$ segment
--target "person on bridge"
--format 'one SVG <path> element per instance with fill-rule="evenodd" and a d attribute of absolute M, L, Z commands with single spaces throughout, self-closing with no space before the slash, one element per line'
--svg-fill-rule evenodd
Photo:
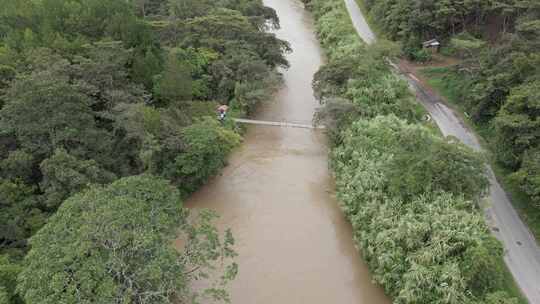
<path fill-rule="evenodd" d="M 221 105 L 217 108 L 218 114 L 218 119 L 223 122 L 226 117 L 227 113 L 229 107 L 226 105 Z"/>

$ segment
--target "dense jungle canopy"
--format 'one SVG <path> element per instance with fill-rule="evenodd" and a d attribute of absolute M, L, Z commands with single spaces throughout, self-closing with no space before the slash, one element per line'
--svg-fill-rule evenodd
<path fill-rule="evenodd" d="M 275 68 L 289 65 L 283 55 L 290 46 L 265 30 L 279 27 L 279 20 L 274 10 L 264 6 L 260 0 L 131 0 L 0 0 L 0 27 L 0 303 L 96 303 L 108 298 L 111 303 L 171 303 L 177 299 L 195 299 L 188 282 L 197 276 L 202 276 L 215 260 L 233 256 L 230 235 L 219 239 L 209 223 L 211 216 L 199 216 L 200 225 L 189 225 L 180 201 L 224 166 L 228 154 L 240 141 L 239 130 L 231 123 L 220 124 L 215 118 L 216 105 L 227 103 L 238 116 L 249 112 L 257 103 L 267 100 L 281 79 Z M 171 240 L 179 226 L 194 244 L 176 262 Z M 111 224 L 120 235 L 100 230 L 112 217 L 127 221 Z M 208 290 L 205 296 L 224 299 L 226 295 L 219 286 Z M 155 204 L 151 210 L 159 224 L 144 218 L 149 204 Z M 234 277 L 234 264 L 226 270 L 226 277 Z M 134 235 L 132 231 L 148 230 L 148 234 Z M 147 189 L 149 197 L 140 196 L 141 189 Z M 126 200 L 132 201 L 132 209 L 125 207 Z M 15 287 L 19 270 L 19 288 Z M 106 268 L 92 268 L 98 263 Z"/>

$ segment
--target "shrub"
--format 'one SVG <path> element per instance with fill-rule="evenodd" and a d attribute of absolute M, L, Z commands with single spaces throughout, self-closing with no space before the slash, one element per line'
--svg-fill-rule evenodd
<path fill-rule="evenodd" d="M 232 149 L 240 143 L 240 136 L 232 131 L 224 128 L 213 118 L 207 117 L 183 130 L 182 135 L 185 146 L 184 150 L 180 152 L 172 162 L 168 164 L 164 164 L 165 168 L 162 174 L 169 179 L 178 182 L 182 190 L 188 193 L 195 190 L 209 178 L 218 172 L 226 163 L 226 158 Z"/>

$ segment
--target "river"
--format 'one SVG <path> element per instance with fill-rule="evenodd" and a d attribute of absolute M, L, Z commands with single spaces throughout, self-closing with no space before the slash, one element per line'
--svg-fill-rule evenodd
<path fill-rule="evenodd" d="M 339 208 L 334 195 L 334 185 L 328 167 L 326 137 L 321 131 L 263 126 L 250 126 L 242 146 L 229 158 L 229 164 L 222 172 L 188 200 L 187 206 L 191 208 L 208 208 L 216 211 L 222 216 L 217 224 L 222 229 L 231 228 L 236 240 L 235 248 L 239 255 L 236 260 L 239 265 L 239 274 L 230 286 L 231 302 L 236 304 L 295 303 L 341 303 L 371 304 L 390 303 L 380 287 L 373 284 L 367 268 L 353 244 L 352 229 Z M 289 42 L 293 50 L 288 56 L 291 68 L 283 71 L 285 85 L 277 94 L 274 101 L 263 106 L 254 118 L 262 120 L 280 120 L 310 122 L 319 103 L 314 99 L 311 83 L 314 74 L 323 62 L 323 56 L 315 35 L 313 20 L 299 0 L 264 0 L 265 4 L 276 10 L 281 20 L 281 29 L 275 32 L 278 37 Z"/>

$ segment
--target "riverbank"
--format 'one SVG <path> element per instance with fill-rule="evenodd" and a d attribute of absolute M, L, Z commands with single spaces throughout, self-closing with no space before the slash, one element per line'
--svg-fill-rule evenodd
<path fill-rule="evenodd" d="M 395 185 L 387 168 L 392 168 L 395 156 L 411 153 L 383 138 L 392 134 L 385 130 L 389 124 L 397 134 L 402 129 L 414 133 L 435 145 L 439 137 L 430 133 L 418 123 L 413 104 L 409 104 L 407 85 L 400 85 L 382 60 L 386 56 L 391 55 L 392 45 L 386 44 L 367 48 L 351 38 L 355 34 L 343 1 L 312 1 L 318 23 L 318 32 L 329 58 L 329 64 L 318 73 L 314 82 L 324 101 L 330 105 L 330 111 L 324 115 L 337 116 L 339 130 L 334 132 L 333 167 L 337 176 L 338 194 L 341 205 L 354 227 L 355 240 L 369 264 L 375 278 L 395 300 L 405 303 L 432 303 L 448 299 L 449 291 L 457 304 L 470 300 L 490 302 L 505 299 L 505 295 L 496 291 L 504 289 L 502 251 L 496 240 L 491 236 L 479 210 L 471 205 L 465 211 L 459 201 L 463 189 L 459 191 L 446 190 L 450 195 L 446 204 L 454 207 L 442 210 L 436 208 L 441 197 L 420 190 L 428 199 L 420 203 L 413 199 L 391 193 Z M 465 247 L 476 252 L 474 256 L 438 252 L 437 262 L 457 268 L 458 272 L 450 275 L 449 269 L 438 275 L 441 265 L 417 260 L 413 256 L 432 254 L 433 238 L 444 232 L 432 227 L 429 231 L 425 231 L 427 238 L 420 242 L 406 239 L 397 232 L 405 229 L 401 224 L 412 227 L 438 219 L 463 210 L 457 221 L 464 224 L 460 227 L 454 227 L 452 222 L 445 223 L 446 229 L 459 231 L 465 229 L 480 239 L 471 238 Z M 422 187 L 422 175 L 430 175 L 424 170 L 407 172 L 410 162 L 414 163 L 414 156 L 410 155 L 408 160 L 396 168 L 406 182 L 398 188 L 405 192 L 414 191 L 414 187 Z M 464 148 L 462 155 L 450 161 L 455 165 L 476 154 L 459 144 L 441 144 L 445 149 Z M 421 214 L 421 218 L 413 217 L 401 223 L 403 217 L 409 217 L 410 207 L 428 205 L 438 214 L 432 214 L 416 209 L 412 214 Z M 427 159 L 439 157 L 433 151 L 422 154 L 422 144 L 415 145 L 416 153 Z M 455 183 L 464 178 L 473 178 L 470 174 L 458 173 L 454 167 L 445 171 L 457 174 L 457 179 L 445 184 Z M 466 277 L 470 274 L 469 263 L 486 263 L 474 270 L 474 279 Z M 385 150 L 378 150 L 371 141 L 380 141 Z M 480 187 L 470 190 L 473 196 L 481 195 Z M 358 56 L 369 63 L 368 67 L 358 61 Z M 349 101 L 336 102 L 332 95 Z M 483 170 L 481 165 L 474 172 L 481 175 Z M 402 120 L 395 121 L 392 115 L 399 115 Z M 465 285 L 458 284 L 450 278 L 463 281 Z M 351 118 L 351 113 L 361 113 L 355 118 Z M 379 114 L 391 116 L 375 118 Z M 439 160 L 448 161 L 447 155 Z M 447 240 L 452 248 L 453 241 Z M 439 187 L 436 182 L 430 186 Z M 438 289 L 441 284 L 447 288 Z"/>

